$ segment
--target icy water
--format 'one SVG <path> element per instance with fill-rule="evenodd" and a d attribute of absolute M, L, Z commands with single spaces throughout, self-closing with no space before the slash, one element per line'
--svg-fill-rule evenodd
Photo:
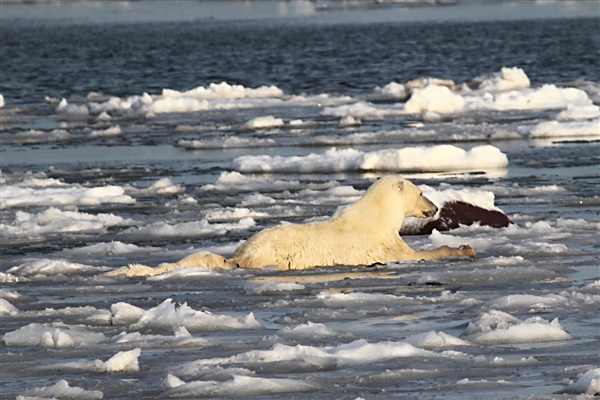
<path fill-rule="evenodd" d="M 599 216 L 600 100 L 598 3 L 588 2 L 464 4 L 424 8 L 327 3 L 331 8 L 318 12 L 314 2 L 228 2 L 227 6 L 213 2 L 118 2 L 110 3 L 0 6 L 1 216 L 1 398 L 265 398 L 559 399 L 600 392 L 600 323 Z M 388 263 L 377 267 L 349 266 L 304 271 L 184 269 L 146 278 L 106 277 L 103 273 L 135 262 L 151 266 L 175 260 L 205 249 L 228 256 L 253 233 L 281 222 L 303 222 L 324 218 L 359 198 L 378 177 L 393 173 L 405 174 L 439 205 L 451 198 L 506 212 L 513 224 L 502 229 L 474 226 L 404 238 L 414 248 L 469 244 L 479 252 L 475 260 Z"/>

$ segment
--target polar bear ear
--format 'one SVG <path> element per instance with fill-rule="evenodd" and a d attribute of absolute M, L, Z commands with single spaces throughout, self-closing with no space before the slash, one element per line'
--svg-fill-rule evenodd
<path fill-rule="evenodd" d="M 403 191 L 404 189 L 404 181 L 398 181 L 396 184 L 398 191 Z"/>

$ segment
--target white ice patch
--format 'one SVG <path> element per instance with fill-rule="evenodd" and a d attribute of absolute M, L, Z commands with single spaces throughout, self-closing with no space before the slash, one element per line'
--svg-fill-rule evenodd
<path fill-rule="evenodd" d="M 442 332 L 428 331 L 430 332 L 419 333 L 405 338 L 406 342 L 411 344 L 415 347 L 429 349 L 442 349 L 451 348 L 459 346 L 469 346 L 471 343 L 462 339 L 460 339 Z"/>
<path fill-rule="evenodd" d="M 19 313 L 19 309 L 12 304 L 7 300 L 3 298 L 0 298 L 0 315 L 6 315 L 4 314 L 12 315 L 16 315 Z"/>
<path fill-rule="evenodd" d="M 332 329 L 321 323 L 314 323 L 309 321 L 309 322 L 291 327 L 286 327 L 276 332 L 277 336 L 287 339 L 314 339 L 340 336 L 340 333 Z"/>
<path fill-rule="evenodd" d="M 254 218 L 261 218 L 268 217 L 269 214 L 262 212 L 257 212 L 247 208 L 228 208 L 222 209 L 217 209 L 206 212 L 204 216 L 209 220 L 218 220 L 223 221 L 238 220 L 249 217 Z"/>
<path fill-rule="evenodd" d="M 557 223 L 550 223 L 545 221 L 531 222 L 527 221 L 522 225 L 512 224 L 505 228 L 499 229 L 476 225 L 462 227 L 454 230 L 450 233 L 446 232 L 442 233 L 434 230 L 429 237 L 430 243 L 425 246 L 433 248 L 445 245 L 455 247 L 466 243 L 479 251 L 493 251 L 499 255 L 513 255 L 517 254 L 534 256 L 565 253 L 570 250 L 565 244 L 558 241 L 571 235 L 567 230 L 560 228 Z M 465 238 L 463 234 L 468 234 L 472 237 Z M 597 226 L 592 222 L 591 227 Z"/>
<path fill-rule="evenodd" d="M 472 189 L 468 188 L 464 189 L 452 189 L 450 185 L 443 184 L 437 190 L 427 185 L 420 185 L 419 187 L 423 190 L 423 194 L 435 204 L 440 207 L 447 203 L 455 201 L 460 201 L 489 210 L 494 210 L 499 211 L 495 204 L 495 196 L 493 192 L 476 189 Z"/>
<path fill-rule="evenodd" d="M 594 139 L 600 139 L 600 120 L 599 118 L 587 121 L 570 121 L 566 122 L 556 121 L 548 121 L 539 123 L 533 126 L 521 126 L 517 129 L 520 133 L 531 138 L 541 138 L 580 137 L 590 137 Z"/>
<path fill-rule="evenodd" d="M 137 332 L 130 332 L 132 333 L 123 332 L 113 337 L 111 340 L 120 345 L 126 344 L 138 347 L 166 347 L 170 348 L 174 347 L 189 348 L 202 348 L 210 346 L 214 344 L 211 340 L 199 337 L 193 337 L 188 331 L 184 326 L 176 329 L 173 335 L 148 335 Z"/>
<path fill-rule="evenodd" d="M 355 103 L 326 107 L 320 112 L 320 116 L 325 116 L 341 118 L 352 117 L 358 119 L 369 119 L 376 120 L 381 119 L 386 116 L 402 115 L 405 114 L 404 108 L 400 105 L 377 105 L 364 101 L 360 101 Z"/>
<path fill-rule="evenodd" d="M 403 99 L 408 98 L 409 92 L 403 84 L 395 82 L 391 82 L 383 87 L 376 87 L 374 92 L 379 94 L 385 98 L 399 99 Z"/>
<path fill-rule="evenodd" d="M 572 338 L 564 329 L 555 317 L 553 321 L 548 321 L 538 316 L 529 318 L 525 320 L 521 320 L 507 313 L 496 310 L 491 310 L 481 314 L 477 318 L 469 323 L 462 336 L 466 339 L 475 343 L 488 345 L 501 344 L 531 343 L 542 342 L 571 340 Z"/>
<path fill-rule="evenodd" d="M 274 394 L 299 392 L 316 390 L 319 388 L 311 384 L 294 379 L 282 378 L 264 378 L 241 375 L 234 375 L 232 379 L 225 381 L 194 381 L 186 383 L 171 375 L 171 378 L 167 381 L 171 388 L 167 393 L 169 397 L 176 398 L 180 397 L 185 398 L 221 397 L 225 398 L 236 397 L 248 397 L 265 396 Z"/>
<path fill-rule="evenodd" d="M 234 317 L 226 315 L 217 315 L 204 311 L 197 311 L 191 308 L 185 303 L 178 306 L 170 299 L 166 299 L 161 304 L 142 313 L 137 321 L 128 328 L 133 330 L 148 329 L 168 330 L 172 331 L 183 326 L 189 331 L 210 331 L 230 329 L 253 329 L 261 326 L 252 313 L 244 317 Z"/>
<path fill-rule="evenodd" d="M 106 361 L 104 361 L 97 359 L 93 361 L 77 361 L 54 364 L 42 367 L 43 369 L 64 370 L 62 369 L 88 371 L 100 373 L 133 372 L 139 371 L 139 366 L 138 359 L 141 353 L 141 348 L 136 348 L 132 350 L 122 351 L 117 353 Z"/>
<path fill-rule="evenodd" d="M 504 66 L 500 71 L 489 76 L 475 78 L 481 81 L 477 89 L 484 91 L 504 91 L 508 90 L 530 88 L 530 81 L 527 75 L 521 68 L 515 67 L 509 68 Z"/>
<path fill-rule="evenodd" d="M 66 380 L 61 380 L 51 386 L 30 389 L 26 390 L 23 396 L 17 396 L 17 400 L 40 399 L 64 399 L 87 400 L 95 400 L 102 399 L 104 395 L 103 392 L 96 390 L 86 390 L 80 387 L 74 386 L 72 388 Z"/>
<path fill-rule="evenodd" d="M 597 119 L 600 117 L 600 107 L 594 104 L 584 105 L 580 106 L 572 105 L 568 105 L 566 109 L 557 114 L 556 118 L 560 121 L 569 120 L 574 120 Z"/>
<path fill-rule="evenodd" d="M 243 127 L 250 129 L 264 129 L 280 127 L 285 124 L 283 120 L 279 118 L 276 118 L 272 116 L 266 116 L 262 117 L 256 117 L 244 123 Z"/>
<path fill-rule="evenodd" d="M 120 127 L 117 125 L 104 129 L 100 129 L 92 130 L 88 133 L 88 137 L 92 138 L 96 138 L 111 137 L 122 135 L 122 131 Z"/>
<path fill-rule="evenodd" d="M 311 97 L 295 96 L 284 99 L 283 91 L 275 86 L 263 86 L 256 88 L 246 88 L 240 85 L 231 85 L 225 82 L 217 84 L 212 83 L 207 87 L 200 86 L 186 91 L 180 91 L 166 88 L 162 90 L 161 94 L 151 95 L 147 93 L 123 98 L 113 97 L 105 101 L 91 101 L 85 105 L 70 105 L 63 99 L 56 110 L 60 115 L 72 119 L 81 118 L 90 114 L 104 115 L 109 118 L 112 113 L 123 115 L 145 115 L 149 117 L 164 113 L 183 113 L 225 109 L 242 109 L 272 106 L 280 106 L 288 103 L 298 105 L 318 104 L 319 101 L 325 100 L 329 102 L 347 101 L 343 99 L 338 100 L 315 96 Z"/>
<path fill-rule="evenodd" d="M 28 144 L 49 143 L 65 141 L 72 139 L 72 134 L 66 130 L 62 129 L 54 129 L 49 131 L 45 131 L 34 129 L 22 131 L 12 134 L 3 134 L 2 136 L 7 142 L 17 144 Z"/>
<path fill-rule="evenodd" d="M 325 307 L 347 307 L 351 308 L 363 306 L 386 306 L 410 303 L 414 300 L 409 297 L 405 296 L 399 296 L 391 294 L 375 293 L 368 293 L 360 292 L 344 293 L 330 292 L 326 291 L 317 294 L 316 299 L 324 303 Z"/>
<path fill-rule="evenodd" d="M 10 224 L 0 224 L 0 231 L 3 235 L 19 237 L 33 237 L 51 233 L 56 233 L 83 232 L 87 233 L 94 232 L 105 232 L 107 228 L 115 226 L 130 225 L 133 221 L 111 214 L 91 214 L 74 211 L 62 211 L 51 206 L 50 208 L 37 214 L 33 214 L 21 211 L 16 211 L 14 223 Z"/>
<path fill-rule="evenodd" d="M 254 219 L 250 217 L 244 217 L 237 222 L 229 223 L 219 223 L 211 224 L 206 220 L 195 221 L 180 223 L 172 225 L 167 223 L 160 222 L 147 226 L 128 230 L 123 234 L 138 237 L 195 237 L 212 235 L 216 236 L 220 235 L 224 235 L 228 232 L 235 230 L 243 230 L 251 228 L 256 225 Z"/>
<path fill-rule="evenodd" d="M 430 147 L 413 147 L 365 152 L 353 149 L 331 149 L 321 154 L 314 153 L 304 156 L 271 156 L 267 155 L 251 156 L 242 156 L 233 160 L 231 164 L 232 169 L 242 172 L 299 172 L 303 173 L 316 172 L 361 171 L 433 171 L 437 172 L 463 170 L 500 169 L 508 167 L 508 158 L 497 148 L 490 145 L 477 146 L 467 151 L 452 145 L 439 145 Z"/>
<path fill-rule="evenodd" d="M 559 88 L 554 85 L 543 85 L 542 87 L 533 89 L 524 89 L 493 93 L 485 93 L 481 96 L 471 95 L 464 97 L 465 102 L 464 111 L 473 111 L 482 110 L 497 111 L 520 110 L 553 109 L 562 109 L 566 108 L 570 105 L 575 106 L 587 106 L 592 104 L 592 102 L 585 92 L 579 89 L 571 88 Z"/>
<path fill-rule="evenodd" d="M 202 186 L 201 190 L 225 192 L 237 192 L 241 191 L 258 192 L 265 190 L 271 191 L 276 190 L 280 191 L 294 189 L 305 188 L 306 185 L 296 180 L 292 181 L 284 180 L 273 180 L 272 177 L 260 176 L 248 176 L 236 171 L 230 172 L 222 172 L 217 179 L 214 184 L 209 184 Z"/>
<path fill-rule="evenodd" d="M 177 145 L 184 148 L 193 150 L 198 149 L 218 149 L 241 148 L 266 147 L 274 146 L 278 143 L 274 139 L 266 138 L 255 138 L 233 137 L 223 137 L 225 138 L 214 139 L 190 140 L 182 139 L 177 142 Z"/>
<path fill-rule="evenodd" d="M 138 197 L 170 196 L 183 193 L 186 189 L 181 185 L 175 184 L 168 178 L 161 178 L 149 186 L 148 187 L 139 189 L 131 186 L 126 187 L 126 191 L 133 196 Z"/>
<path fill-rule="evenodd" d="M 255 286 L 251 286 L 246 289 L 247 293 L 252 294 L 264 295 L 283 294 L 306 289 L 305 286 L 301 284 L 290 282 L 283 282 L 269 281 Z"/>
<path fill-rule="evenodd" d="M 432 112 L 446 114 L 461 112 L 465 105 L 465 101 L 462 96 L 453 92 L 446 86 L 429 85 L 423 89 L 416 89 L 405 105 L 405 112 L 413 114 L 422 114 L 428 112 Z"/>
<path fill-rule="evenodd" d="M 584 394 L 588 395 L 597 396 L 600 392 L 600 368 L 596 368 L 589 370 L 585 373 L 574 383 L 559 391 L 559 393 L 580 394 Z"/>
<path fill-rule="evenodd" d="M 75 120 L 86 119 L 89 115 L 89 111 L 87 106 L 85 105 L 69 104 L 66 99 L 63 98 L 59 103 L 56 109 L 57 114 L 61 117 L 70 120 Z"/>
<path fill-rule="evenodd" d="M 118 241 L 109 241 L 111 242 L 93 244 L 77 248 L 63 250 L 60 254 L 64 255 L 73 256 L 99 257 L 138 254 L 147 254 L 160 251 L 164 251 L 164 249 L 157 247 L 143 246 L 139 246 Z"/>
<path fill-rule="evenodd" d="M 133 198 L 125 194 L 124 188 L 117 186 L 108 186 L 89 188 L 76 186 L 60 187 L 46 187 L 42 188 L 22 187 L 7 185 L 1 186 L 0 209 L 14 207 L 43 206 L 94 206 L 107 203 L 130 204 L 136 202 Z"/>
<path fill-rule="evenodd" d="M 253 350 L 228 357 L 197 360 L 183 365 L 176 370 L 176 374 L 194 375 L 206 365 L 245 364 L 289 362 L 296 362 L 301 369 L 305 365 L 310 365 L 314 368 L 341 368 L 372 363 L 406 357 L 444 357 L 442 355 L 418 348 L 408 343 L 402 342 L 384 342 L 370 343 L 363 339 L 359 339 L 349 343 L 332 346 L 319 347 L 300 345 L 290 346 L 277 343 L 269 350 Z"/>
<path fill-rule="evenodd" d="M 71 326 L 60 323 L 43 324 L 35 323 L 31 323 L 14 331 L 9 332 L 3 335 L 2 339 L 6 346 L 37 346 L 54 348 L 69 347 L 84 347 L 92 346 L 105 341 L 106 337 L 101 333 L 91 331 L 87 327 L 79 325 Z"/>
<path fill-rule="evenodd" d="M 40 259 L 33 261 L 27 262 L 11 268 L 7 272 L 14 275 L 28 277 L 44 276 L 49 277 L 60 275 L 73 275 L 96 274 L 103 272 L 109 269 L 108 267 L 96 267 L 88 265 L 70 262 L 66 260 L 55 259 Z"/>

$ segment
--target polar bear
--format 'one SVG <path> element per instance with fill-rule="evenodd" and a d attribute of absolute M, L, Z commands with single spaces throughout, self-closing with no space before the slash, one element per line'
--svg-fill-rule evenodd
<path fill-rule="evenodd" d="M 299 270 L 338 265 L 369 265 L 406 260 L 436 260 L 455 257 L 475 258 L 475 250 L 468 246 L 453 248 L 445 246 L 433 250 L 419 251 L 410 248 L 400 236 L 399 231 L 405 217 L 427 218 L 436 214 L 438 208 L 423 195 L 421 190 L 411 182 L 397 175 L 390 175 L 377 180 L 359 200 L 343 209 L 327 220 L 300 224 L 285 224 L 265 229 L 257 233 L 236 249 L 232 259 L 228 260 L 221 256 L 206 252 L 195 253 L 175 263 L 160 264 L 156 269 L 136 264 L 109 272 L 112 276 L 123 274 L 129 276 L 153 275 L 174 269 L 198 266 L 213 268 L 231 269 L 236 267 L 259 269 L 269 266 L 274 266 L 281 270 Z"/>
<path fill-rule="evenodd" d="M 434 250 L 418 251 L 409 247 L 398 234 L 405 217 L 414 217 L 425 218 L 433 216 L 437 211 L 437 207 L 423 195 L 421 190 L 411 182 L 397 175 L 390 175 L 382 178 L 375 182 L 359 200 L 333 215 L 330 219 L 302 224 L 286 224 L 269 228 L 255 234 L 236 250 L 231 260 L 243 268 L 260 268 L 271 265 L 277 266 L 281 270 L 307 269 L 335 265 L 370 265 L 405 260 L 436 260 L 452 257 L 475 257 L 475 251 L 467 246 L 452 248 L 445 246 Z"/>

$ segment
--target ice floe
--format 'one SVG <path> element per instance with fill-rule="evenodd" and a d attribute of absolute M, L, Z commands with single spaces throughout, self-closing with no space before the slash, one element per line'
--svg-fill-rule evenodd
<path fill-rule="evenodd" d="M 267 155 L 238 157 L 232 161 L 231 166 L 234 170 L 246 173 L 253 172 L 298 172 L 302 173 L 315 172 L 360 171 L 439 171 L 500 169 L 508 167 L 508 159 L 498 148 L 489 145 L 477 146 L 467 150 L 451 145 L 439 145 L 431 147 L 413 147 L 365 152 L 354 149 L 331 149 L 321 154 L 314 153 L 304 156 L 271 156 Z"/>

